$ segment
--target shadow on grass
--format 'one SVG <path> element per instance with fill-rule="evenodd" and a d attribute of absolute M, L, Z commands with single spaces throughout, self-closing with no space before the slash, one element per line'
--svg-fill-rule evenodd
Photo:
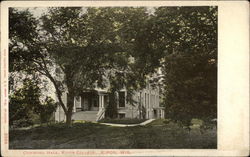
<path fill-rule="evenodd" d="M 180 148 L 215 149 L 217 144 L 217 137 L 216 128 L 204 130 L 204 132 L 197 130 L 193 130 L 189 131 L 172 122 L 165 120 L 157 120 L 145 126 L 127 127 L 115 127 L 103 125 L 102 124 L 86 122 L 82 123 L 81 122 L 72 124 L 72 126 L 67 126 L 62 123 L 54 124 L 47 126 L 40 126 L 25 130 L 10 130 L 10 149 L 98 149 L 162 149 L 176 149 Z"/>

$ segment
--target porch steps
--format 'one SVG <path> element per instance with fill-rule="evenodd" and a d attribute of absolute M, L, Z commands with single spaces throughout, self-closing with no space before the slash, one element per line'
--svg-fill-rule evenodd
<path fill-rule="evenodd" d="M 96 121 L 98 111 L 81 111 L 73 113 L 72 118 L 72 120 L 77 120 L 92 121 L 92 122 Z"/>

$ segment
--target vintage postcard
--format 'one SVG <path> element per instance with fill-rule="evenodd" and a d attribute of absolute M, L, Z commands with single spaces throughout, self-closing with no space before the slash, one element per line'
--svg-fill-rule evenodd
<path fill-rule="evenodd" d="M 5 1 L 1 3 L 1 155 L 6 156 L 185 156 L 249 156 L 249 3 L 244 1 L 128 1 Z"/>

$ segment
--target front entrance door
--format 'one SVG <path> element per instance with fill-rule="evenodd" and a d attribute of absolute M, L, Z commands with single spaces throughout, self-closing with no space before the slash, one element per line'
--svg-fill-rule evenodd
<path fill-rule="evenodd" d="M 157 116 L 157 110 L 155 109 L 153 111 L 154 117 L 156 120 Z"/>
<path fill-rule="evenodd" d="M 90 93 L 86 93 L 82 94 L 82 108 L 86 111 L 97 111 L 99 108 L 99 102 L 98 98 L 99 98 L 97 94 L 89 92 Z"/>

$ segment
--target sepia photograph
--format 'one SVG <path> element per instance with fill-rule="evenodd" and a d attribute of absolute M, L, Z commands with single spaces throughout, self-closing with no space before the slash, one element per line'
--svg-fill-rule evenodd
<path fill-rule="evenodd" d="M 57 7 L 35 8 L 9 8 L 9 105 L 10 149 L 66 149 L 70 148 L 85 149 L 148 149 L 157 148 L 161 149 L 192 148 L 217 148 L 217 16 L 217 6 L 193 6 L 179 7 Z"/>
<path fill-rule="evenodd" d="M 26 5 L 13 5 L 9 2 L 2 11 L 5 15 L 1 20 L 5 27 L 1 26 L 1 41 L 5 41 L 1 46 L 2 50 L 1 57 L 1 122 L 5 125 L 1 126 L 1 148 L 12 155 L 33 156 L 51 155 L 88 156 L 113 156 L 164 155 L 168 152 L 172 156 L 176 155 L 173 150 L 184 150 L 183 155 L 193 151 L 197 155 L 215 153 L 220 155 L 240 153 L 235 150 L 242 150 L 243 155 L 249 143 L 245 141 L 247 136 L 246 119 L 246 111 L 250 107 L 243 107 L 249 99 L 248 89 L 240 90 L 249 78 L 243 67 L 248 65 L 245 48 L 237 36 L 231 38 L 222 33 L 228 32 L 230 27 L 235 30 L 242 19 L 238 18 L 238 23 L 234 21 L 239 14 L 230 16 L 233 20 L 223 20 L 230 7 L 213 3 L 194 5 L 181 3 L 166 5 L 159 3 L 127 3 L 121 2 L 117 4 L 112 3 L 108 5 L 93 2 L 82 5 L 76 3 L 45 5 L 46 1 L 37 5 L 30 2 Z M 244 5 L 235 5 L 235 8 L 243 8 Z M 223 43 L 231 43 L 232 48 L 228 47 Z M 237 35 L 242 35 L 244 28 Z M 234 46 L 238 48 L 236 53 Z"/>

